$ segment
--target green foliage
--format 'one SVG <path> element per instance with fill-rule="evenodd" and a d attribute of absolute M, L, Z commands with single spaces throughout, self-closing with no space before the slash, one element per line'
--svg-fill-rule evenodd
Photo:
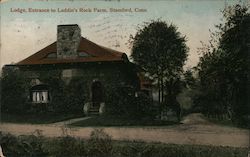
<path fill-rule="evenodd" d="M 89 156 L 98 157 L 102 156 L 106 157 L 111 156 L 113 147 L 113 142 L 111 138 L 111 136 L 106 133 L 105 133 L 103 129 L 93 129 L 95 130 L 91 132 L 90 138 L 87 142 L 87 153 Z"/>
<path fill-rule="evenodd" d="M 78 77 L 76 77 L 72 78 L 68 84 L 64 84 L 66 83 L 61 79 L 60 75 L 62 74 L 58 73 L 57 75 L 49 74 L 45 75 L 40 79 L 49 86 L 49 90 L 51 95 L 50 106 L 52 106 L 52 110 L 57 113 L 77 113 L 82 112 L 82 109 L 84 105 L 86 88 L 85 86 L 86 84 L 83 80 L 85 79 Z"/>
<path fill-rule="evenodd" d="M 50 98 L 48 106 L 48 110 L 55 113 L 77 113 L 81 112 L 84 104 L 86 94 L 85 88 L 86 90 L 84 79 L 80 78 L 72 78 L 69 84 L 65 84 L 61 77 L 61 72 L 58 70 L 53 70 L 51 71 L 40 71 L 39 74 L 40 75 L 39 79 L 42 83 L 47 85 L 49 89 L 49 96 Z M 22 72 L 18 68 L 14 67 L 3 67 L 3 75 L 1 79 L 1 108 L 3 112 L 19 113 L 21 112 L 23 113 L 27 111 L 34 112 L 33 110 L 29 110 L 30 108 L 30 101 L 27 95 L 31 95 L 29 90 L 31 87 L 31 83 L 30 85 L 31 80 Z"/>
<path fill-rule="evenodd" d="M 66 137 L 62 137 L 50 139 L 45 142 L 43 146 L 46 152 L 54 157 L 71 157 L 82 156 L 86 156 L 85 143 L 83 140 L 78 139 L 68 136 L 64 136 Z"/>
<path fill-rule="evenodd" d="M 114 115 L 122 115 L 131 118 L 137 118 L 141 119 L 145 118 L 149 118 L 153 119 L 156 113 L 155 112 L 152 100 L 146 95 L 142 93 L 138 93 L 138 97 L 135 97 L 135 92 L 133 88 L 127 87 L 122 87 L 120 88 L 111 90 L 111 92 L 107 95 L 106 102 L 107 108 L 106 106 L 107 114 Z"/>
<path fill-rule="evenodd" d="M 127 106 L 125 105 L 132 103 L 132 101 L 134 90 L 133 92 L 132 88 L 127 88 L 126 92 L 124 92 L 125 90 L 125 88 L 120 90 L 121 89 L 112 88 L 111 91 L 110 89 L 106 95 L 106 113 L 112 115 L 120 115 L 124 113 L 128 113 L 126 111 Z M 131 94 L 127 93 L 130 92 L 131 92 Z"/>
<path fill-rule="evenodd" d="M 133 58 L 134 62 L 138 64 L 146 70 L 158 85 L 159 93 L 159 102 L 165 102 L 164 98 L 166 94 L 171 96 L 176 97 L 171 91 L 175 89 L 172 84 L 180 75 L 183 69 L 182 68 L 187 58 L 187 53 L 188 49 L 185 43 L 187 39 L 177 31 L 177 27 L 170 23 L 170 25 L 163 21 L 157 20 L 150 23 L 145 23 L 145 25 L 139 29 L 135 36 L 131 38 L 132 50 L 131 58 Z M 168 91 L 166 90 L 168 87 Z"/>
<path fill-rule="evenodd" d="M 249 67 L 250 57 L 249 53 L 250 33 L 250 18 L 249 7 L 236 5 L 234 6 L 230 6 L 223 11 L 225 22 L 221 24 L 217 25 L 218 31 L 217 33 L 212 33 L 209 45 L 204 45 L 201 51 L 203 55 L 200 59 L 198 67 L 202 94 L 198 99 L 200 104 L 204 104 L 205 111 L 209 110 L 215 114 L 228 114 L 231 119 L 238 124 L 244 122 L 245 125 L 247 121 L 246 117 L 250 116 L 250 110 L 248 102 L 249 88 L 248 89 L 249 73 Z"/>
<path fill-rule="evenodd" d="M 4 154 L 5 156 L 18 157 L 22 156 L 29 157 L 34 157 L 32 156 L 41 157 L 46 156 L 47 154 L 43 149 L 42 147 L 44 140 L 42 137 L 33 136 L 33 135 L 28 137 L 28 138 L 25 136 L 20 136 L 16 137 L 9 134 L 2 134 L 0 131 L 0 146 L 1 144 L 3 151 L 4 149 Z"/>
<path fill-rule="evenodd" d="M 67 109 L 68 112 L 74 112 L 72 113 L 82 112 L 83 106 L 84 106 L 84 102 L 86 98 L 85 97 L 85 93 L 87 89 L 86 86 L 86 84 L 83 78 L 78 78 L 78 77 L 76 78 L 72 78 L 70 82 L 66 87 L 64 91 L 65 99 L 64 104 Z"/>
<path fill-rule="evenodd" d="M 155 144 L 140 142 L 129 142 L 126 144 L 121 145 L 115 148 L 117 153 L 118 151 L 121 155 L 120 156 L 124 157 L 128 156 L 133 157 L 142 157 L 140 156 L 147 157 L 153 157 L 151 156 L 158 157 L 233 157 L 237 156 L 238 157 L 243 156 L 247 154 L 247 149 L 245 149 L 245 151 L 240 152 L 235 148 L 223 147 L 203 146 L 182 145 L 166 144 Z"/>
<path fill-rule="evenodd" d="M 172 72 L 181 71 L 187 56 L 187 48 L 185 44 L 186 39 L 180 35 L 177 31 L 177 27 L 172 24 L 170 25 L 163 21 L 157 20 L 159 21 L 153 21 L 150 23 L 145 23 L 144 27 L 140 28 L 136 34 L 132 39 L 132 45 L 133 43 L 132 51 L 132 55 L 131 55 L 135 62 L 139 64 L 150 72 L 151 75 L 164 75 L 162 74 L 156 74 L 159 73 L 166 73 L 165 75 L 170 76 Z"/>
<path fill-rule="evenodd" d="M 42 81 L 46 84 L 48 85 L 49 89 L 50 96 L 51 98 L 49 103 L 49 107 L 50 105 L 52 111 L 57 113 L 61 113 L 67 111 L 67 109 L 65 103 L 65 98 L 64 91 L 65 85 L 63 81 L 60 77 L 61 76 L 57 75 L 59 76 L 51 74 L 46 76 L 45 76 L 40 80 Z"/>
<path fill-rule="evenodd" d="M 1 106 L 2 112 L 10 112 L 12 113 L 25 112 L 26 110 L 28 99 L 27 95 L 28 91 L 25 90 L 30 87 L 29 86 L 29 85 L 27 80 L 17 68 L 11 67 L 4 67 L 3 70 L 3 74 L 1 78 Z"/>
<path fill-rule="evenodd" d="M 153 101 L 149 96 L 141 92 L 139 92 L 137 97 L 135 97 L 135 103 L 132 107 L 132 104 L 131 107 L 132 109 L 134 105 L 136 109 L 134 110 L 135 118 L 139 119 L 143 119 L 154 120 L 157 113 L 156 107 L 154 106 Z"/>
<path fill-rule="evenodd" d="M 246 157 L 248 152 L 248 148 L 240 148 L 216 146 L 181 145 L 170 144 L 156 143 L 150 143 L 131 141 L 113 141 L 109 135 L 108 135 L 102 130 L 97 129 L 92 132 L 89 140 L 84 140 L 76 138 L 68 137 L 51 138 L 47 138 L 40 136 L 20 136 L 16 137 L 9 134 L 4 134 L 0 133 L 0 145 L 2 146 L 3 152 L 5 156 L 18 157 L 22 156 L 29 157 L 35 156 L 38 157 L 47 157 L 45 156 L 54 157 L 76 157 L 80 156 L 97 157 L 103 156 L 104 157 L 152 157 L 150 156 L 159 157 Z"/>
<path fill-rule="evenodd" d="M 193 88 L 195 86 L 196 80 L 194 76 L 193 75 L 193 71 L 190 69 L 189 69 L 185 71 L 184 76 L 184 80 L 186 87 L 191 88 Z"/>
<path fill-rule="evenodd" d="M 50 98 L 52 98 L 49 101 L 49 110 L 56 113 L 61 113 L 67 111 L 67 109 L 65 106 L 65 102 L 64 104 L 65 98 L 64 91 L 65 87 L 65 83 L 64 82 L 61 78 L 61 73 L 58 69 L 57 71 L 52 71 L 40 72 L 40 81 L 47 85 L 48 85 L 49 89 Z"/>

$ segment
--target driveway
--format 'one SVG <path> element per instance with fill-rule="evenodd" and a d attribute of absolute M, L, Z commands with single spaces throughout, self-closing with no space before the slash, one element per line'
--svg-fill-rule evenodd
<path fill-rule="evenodd" d="M 183 123 L 184 124 L 168 126 L 160 127 L 94 127 L 97 128 L 103 128 L 105 132 L 112 136 L 113 140 L 136 140 L 148 142 L 159 142 L 177 144 L 187 144 L 208 145 L 221 146 L 244 147 L 249 147 L 249 130 L 222 126 L 213 124 L 208 122 L 199 114 L 193 114 L 184 118 Z M 1 123 L 0 131 L 17 135 L 26 135 L 35 134 L 39 133 L 47 137 L 54 137 L 70 135 L 71 136 L 83 138 L 89 138 L 90 133 L 95 128 L 91 127 L 69 127 L 64 124 L 71 124 L 67 121 L 58 123 L 42 125 L 21 124 L 5 123 Z M 75 122 L 78 120 L 74 119 L 69 121 Z"/>

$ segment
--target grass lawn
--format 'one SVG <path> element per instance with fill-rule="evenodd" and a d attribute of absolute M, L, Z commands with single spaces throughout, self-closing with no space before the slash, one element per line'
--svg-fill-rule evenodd
<path fill-rule="evenodd" d="M 144 126 L 164 126 L 169 125 L 178 124 L 180 123 L 169 121 L 152 120 L 146 119 L 141 120 L 137 119 L 130 119 L 125 117 L 113 116 L 109 116 L 105 115 L 107 116 L 100 116 L 92 117 L 92 118 L 81 121 L 71 124 L 73 126 L 79 126 L 83 127 L 92 126 L 106 126 L 104 127 L 113 126 L 139 126 L 137 127 Z"/>
<path fill-rule="evenodd" d="M 1 122 L 19 123 L 23 123 L 40 124 L 47 124 L 62 121 L 74 118 L 83 117 L 83 114 L 60 114 L 46 113 L 28 114 L 11 114 L 1 113 Z"/>

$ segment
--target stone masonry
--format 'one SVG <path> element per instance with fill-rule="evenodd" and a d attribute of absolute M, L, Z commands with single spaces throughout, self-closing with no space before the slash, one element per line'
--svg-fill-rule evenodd
<path fill-rule="evenodd" d="M 77 51 L 80 41 L 81 35 L 81 31 L 78 25 L 58 25 L 57 34 L 57 58 L 75 58 L 78 56 Z"/>

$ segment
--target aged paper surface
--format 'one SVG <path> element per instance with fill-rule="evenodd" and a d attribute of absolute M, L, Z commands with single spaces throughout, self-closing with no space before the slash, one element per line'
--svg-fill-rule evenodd
<path fill-rule="evenodd" d="M 71 136 L 88 139 L 93 131 L 104 133 L 111 136 L 113 140 L 127 141 L 159 142 L 167 144 L 209 146 L 228 146 L 236 148 L 242 148 L 242 154 L 246 153 L 249 143 L 249 130 L 247 126 L 239 127 L 232 123 L 233 127 L 229 127 L 233 120 L 232 106 L 228 105 L 222 113 L 214 110 L 203 112 L 195 104 L 200 91 L 196 88 L 199 84 L 193 88 L 189 86 L 182 89 L 175 97 L 180 108 L 162 109 L 164 105 L 169 106 L 168 96 L 167 84 L 172 79 L 182 80 L 186 71 L 191 70 L 193 76 L 199 80 L 199 66 L 201 62 L 200 58 L 207 52 L 207 48 L 212 48 L 213 39 L 221 39 L 212 36 L 219 30 L 216 26 L 224 22 L 222 11 L 229 7 L 237 5 L 249 8 L 250 3 L 246 0 L 236 1 L 226 0 L 218 1 L 206 0 L 202 1 L 194 0 L 181 1 L 177 0 L 143 0 L 139 1 L 129 0 L 67 0 L 60 1 L 44 0 L 31 1 L 1 0 L 1 20 L 0 27 L 1 33 L 0 62 L 2 83 L 7 75 L 2 71 L 20 70 L 21 77 L 16 77 L 20 84 L 23 78 L 27 83 L 23 86 L 12 86 L 15 79 L 10 81 L 10 86 L 3 86 L 1 90 L 1 121 L 0 132 L 15 135 L 40 135 L 48 138 L 52 137 Z M 187 56 L 182 70 L 174 78 L 162 76 L 162 80 L 149 73 L 150 69 L 146 69 L 137 59 L 132 57 L 133 45 L 136 37 L 142 28 L 157 21 L 163 22 L 169 26 L 173 25 L 178 33 L 184 38 L 187 49 Z M 153 120 L 146 122 L 135 116 L 138 113 L 139 117 L 144 116 L 144 106 L 140 106 L 138 111 L 132 110 L 133 114 L 123 106 L 118 107 L 122 114 L 117 117 L 129 116 L 129 121 L 108 115 L 107 120 L 99 120 L 110 111 L 108 103 L 113 88 L 120 92 L 125 91 L 134 96 L 130 103 L 140 98 L 140 93 L 147 95 L 153 103 L 156 109 Z M 244 112 L 243 121 L 249 120 L 249 112 Z M 6 143 L 0 141 L 1 145 L 5 154 Z M 151 60 L 151 65 L 160 63 Z M 16 93 L 14 92 L 23 88 L 23 92 Z M 18 88 L 15 90 L 6 90 L 10 88 Z M 147 38 L 153 37 L 154 34 L 150 34 Z M 169 51 L 173 51 L 172 43 Z M 240 87 L 237 92 L 242 92 Z M 123 99 L 116 96 L 117 100 Z M 162 87 L 158 86 L 161 81 Z M 3 94 L 8 92 L 12 94 Z M 249 17 L 249 9 L 247 13 Z"/>

